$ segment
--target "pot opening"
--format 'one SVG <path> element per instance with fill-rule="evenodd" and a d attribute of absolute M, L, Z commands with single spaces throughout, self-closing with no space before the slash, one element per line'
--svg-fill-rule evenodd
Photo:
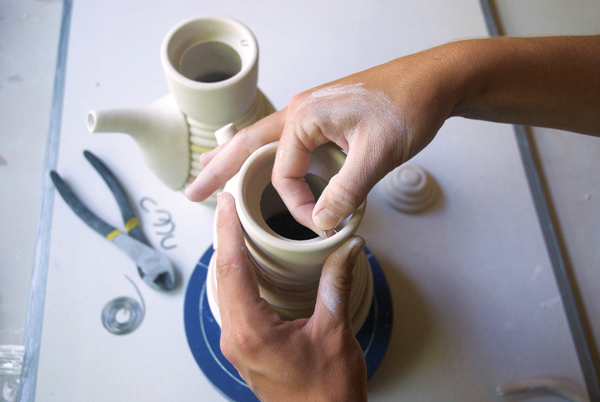
<path fill-rule="evenodd" d="M 234 76 L 240 72 L 242 68 L 242 61 L 240 55 L 231 47 L 225 43 L 214 41 L 196 43 L 186 50 L 182 55 L 179 67 L 180 73 L 187 78 L 199 82 L 208 83 L 212 83 L 224 81 Z"/>
<path fill-rule="evenodd" d="M 288 239 L 295 240 L 310 240 L 318 237 L 318 235 L 310 229 L 300 224 L 294 219 L 281 198 L 271 183 L 269 183 L 261 195 L 260 208 L 262 216 L 267 225 L 276 233 Z M 324 179 L 312 174 L 306 174 L 305 179 L 316 201 L 320 196 L 327 183 Z"/>

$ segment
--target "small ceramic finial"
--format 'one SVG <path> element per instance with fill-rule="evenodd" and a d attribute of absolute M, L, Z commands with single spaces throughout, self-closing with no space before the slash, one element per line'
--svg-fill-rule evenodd
<path fill-rule="evenodd" d="M 218 145 L 221 145 L 231 140 L 238 131 L 234 124 L 230 123 L 225 126 L 214 132 Z"/>
<path fill-rule="evenodd" d="M 430 207 L 435 200 L 438 193 L 438 187 L 436 182 L 427 171 L 420 166 L 414 163 L 405 163 L 387 175 L 382 181 L 381 190 L 387 202 L 394 208 L 401 212 L 408 213 L 418 213 L 423 211 Z"/>

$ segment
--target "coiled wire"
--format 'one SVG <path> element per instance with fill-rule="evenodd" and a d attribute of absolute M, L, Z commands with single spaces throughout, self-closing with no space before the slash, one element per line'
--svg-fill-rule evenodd
<path fill-rule="evenodd" d="M 102 312 L 102 325 L 110 332 L 117 335 L 125 335 L 131 333 L 141 325 L 145 314 L 145 304 L 142 296 L 138 288 L 132 280 L 126 275 L 125 276 L 134 287 L 141 301 L 142 305 L 141 305 L 134 299 L 125 296 L 116 298 L 107 303 Z M 127 320 L 122 322 L 117 320 L 117 314 L 122 311 L 128 315 Z"/>

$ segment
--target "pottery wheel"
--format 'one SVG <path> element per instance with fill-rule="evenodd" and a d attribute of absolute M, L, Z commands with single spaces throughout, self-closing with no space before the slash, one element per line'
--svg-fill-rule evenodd
<path fill-rule="evenodd" d="M 191 276 L 186 292 L 184 306 L 184 322 L 187 340 L 193 355 L 199 367 L 208 379 L 224 396 L 233 401 L 239 402 L 246 401 L 259 401 L 239 375 L 238 371 L 234 367 L 222 354 L 220 348 L 220 328 L 211 312 L 206 294 L 206 281 L 209 263 L 214 250 L 211 245 L 200 259 Z M 370 310 L 365 322 L 356 336 L 363 351 L 366 361 L 368 379 L 372 376 L 383 359 L 388 346 L 391 334 L 393 314 L 391 297 L 385 275 L 374 257 L 366 247 L 365 252 L 373 273 L 374 287 L 374 295 Z"/>

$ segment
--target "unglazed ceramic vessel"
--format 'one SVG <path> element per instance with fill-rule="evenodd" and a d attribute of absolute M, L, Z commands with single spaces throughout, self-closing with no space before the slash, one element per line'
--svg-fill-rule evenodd
<path fill-rule="evenodd" d="M 241 129 L 274 112 L 273 106 L 257 87 L 258 67 L 258 45 L 252 32 L 240 22 L 221 16 L 196 17 L 182 22 L 173 28 L 164 39 L 160 53 L 163 67 L 171 93 L 166 97 L 146 107 L 92 111 L 88 113 L 87 124 L 90 132 L 123 132 L 131 135 L 139 145 L 146 161 L 156 175 L 170 188 L 178 190 L 193 181 L 202 168 L 198 161 L 200 155 L 216 147 L 217 143 L 214 132 L 227 123 L 233 123 L 237 129 Z M 215 202 L 213 196 L 207 202 Z"/>
<path fill-rule="evenodd" d="M 129 134 L 136 142 L 142 153 L 143 158 L 156 176 L 171 189 L 180 189 L 188 179 L 190 167 L 189 161 L 190 149 L 188 126 L 172 95 L 168 95 L 146 106 L 128 108 L 95 110 L 87 113 L 87 128 L 92 133 L 120 132 Z"/>
<path fill-rule="evenodd" d="M 349 218 L 336 228 L 337 233 L 330 232 L 329 238 L 320 237 L 295 222 L 271 183 L 271 175 L 278 143 L 274 142 L 261 147 L 248 158 L 237 175 L 227 183 L 224 189 L 234 195 L 238 215 L 245 233 L 245 241 L 256 270 L 261 295 L 283 319 L 289 320 L 311 316 L 314 310 L 322 268 L 327 257 L 355 233 L 365 211 L 365 203 Z M 373 279 L 369 263 L 363 251 L 359 257 L 355 267 L 350 306 L 351 319 L 354 332 L 358 332 L 368 314 L 373 294 Z M 346 156 L 340 149 L 329 143 L 318 148 L 311 153 L 311 166 L 305 180 L 317 198 L 330 179 L 338 173 L 345 160 Z M 209 304 L 214 315 L 220 325 L 220 316 L 216 299 L 217 287 L 215 268 L 216 252 L 209 266 L 207 289 Z M 218 250 L 218 243 L 228 239 L 218 239 L 214 245 Z"/>

